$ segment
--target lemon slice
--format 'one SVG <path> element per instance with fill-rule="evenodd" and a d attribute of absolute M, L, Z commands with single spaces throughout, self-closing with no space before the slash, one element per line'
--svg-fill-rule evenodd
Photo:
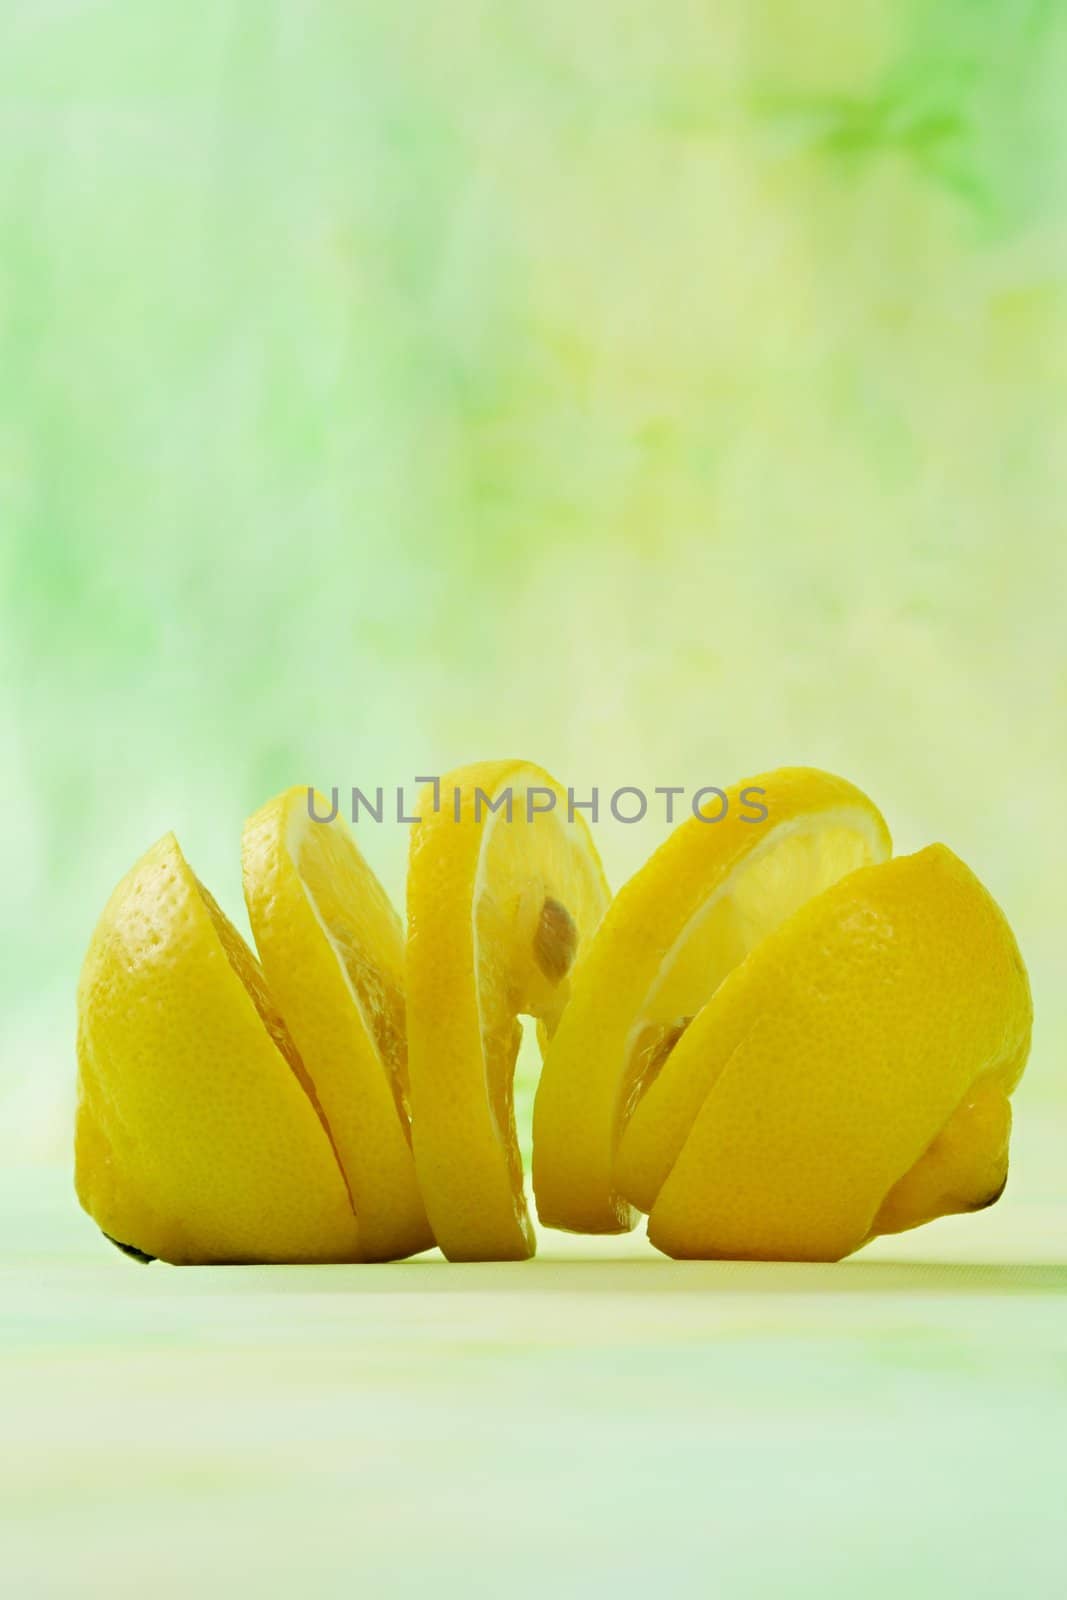
<path fill-rule="evenodd" d="M 346 1184 L 317 1099 L 252 954 L 184 860 L 174 836 L 168 834 L 143 856 L 112 894 L 90 941 L 78 989 L 79 1092 L 75 1144 L 77 1193 L 83 1206 L 112 1240 L 132 1253 L 180 1263 L 353 1260 L 358 1256 L 357 1226 Z"/>
<path fill-rule="evenodd" d="M 422 1193 L 436 1238 L 451 1260 L 523 1259 L 534 1252 L 534 1238 L 523 1194 L 523 1175 L 514 1122 L 512 1084 L 523 1014 L 536 1018 L 543 1038 L 551 1036 L 569 996 L 571 979 L 609 900 L 602 868 L 584 819 L 569 820 L 566 792 L 542 769 L 520 761 L 496 761 L 461 768 L 422 793 L 412 834 L 408 886 L 408 1034 L 415 1158 Z"/>
<path fill-rule="evenodd" d="M 812 900 L 762 942 L 722 986 L 672 1051 L 624 1133 L 615 1172 L 625 1195 L 650 1213 L 649 1237 L 671 1256 L 833 1260 L 848 1254 L 876 1233 L 910 1227 L 946 1212 L 977 1209 L 994 1202 L 1006 1183 L 1011 1091 L 1024 1067 L 1030 1041 L 1031 1003 L 1025 968 L 1003 914 L 969 869 L 941 844 L 855 873 Z"/>
<path fill-rule="evenodd" d="M 885 823 L 873 802 L 847 781 L 811 768 L 778 769 L 731 788 L 700 817 L 690 816 L 617 894 L 574 984 L 569 1006 L 546 1054 L 535 1104 L 533 1174 L 539 1214 L 545 1224 L 575 1231 L 620 1232 L 633 1226 L 637 1213 L 619 1191 L 613 1171 L 619 1139 L 632 1112 L 691 1023 L 725 978 L 774 928 L 805 902 L 856 868 L 888 858 L 892 846 Z"/>
<path fill-rule="evenodd" d="M 320 823 L 309 814 L 307 789 L 294 787 L 266 804 L 245 823 L 242 848 L 244 887 L 250 921 L 267 981 L 316 1091 L 352 1195 L 359 1224 L 361 1259 L 388 1260 L 421 1251 L 433 1243 L 416 1181 L 407 1110 L 403 928 L 386 894 L 362 856 L 342 815 Z M 315 801 L 315 816 L 328 814 L 321 795 Z"/>

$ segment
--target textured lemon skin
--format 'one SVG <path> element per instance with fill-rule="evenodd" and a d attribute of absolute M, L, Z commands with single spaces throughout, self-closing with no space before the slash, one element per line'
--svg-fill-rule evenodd
<path fill-rule="evenodd" d="M 300 1064 L 271 1006 L 253 957 L 234 929 L 220 923 L 171 834 L 150 849 L 115 889 L 89 943 L 78 990 L 79 1091 L 75 1143 L 75 1185 L 80 1201 L 104 1232 L 117 1241 L 173 1263 L 338 1261 L 358 1258 L 357 1228 L 346 1185 L 321 1116 L 300 1078 Z"/>
<path fill-rule="evenodd" d="M 650 1209 L 649 1239 L 675 1257 L 837 1260 L 871 1238 L 886 1199 L 974 1098 L 1004 1098 L 1016 1084 L 1028 1054 L 1032 1013 L 1027 976 L 1012 933 L 996 904 L 968 868 L 941 844 L 856 872 L 812 900 L 763 942 L 721 987 L 678 1045 L 636 1112 L 620 1146 L 619 1176 L 630 1198 Z M 937 1186 L 919 1182 L 919 1205 L 909 1196 L 881 1225 L 904 1226 L 926 1219 Z M 1002 1179 L 980 1151 L 972 1160 L 966 1133 L 962 1152 L 972 1177 L 989 1167 L 993 1193 L 969 1195 L 960 1210 L 993 1201 Z M 1005 1144 L 1005 1120 L 995 1110 L 977 1117 L 997 1150 Z"/>
<path fill-rule="evenodd" d="M 678 827 L 616 895 L 578 974 L 567 1009 L 547 1051 L 535 1103 L 533 1177 L 539 1217 L 546 1225 L 581 1232 L 621 1232 L 633 1227 L 638 1213 L 620 1191 L 615 1176 L 616 1150 L 626 1117 L 626 1072 L 635 1024 L 658 979 L 667 954 L 702 908 L 728 887 L 733 874 L 761 849 L 770 849 L 785 830 L 804 824 L 816 830 L 830 814 L 854 819 L 871 861 L 885 858 L 892 848 L 887 827 L 871 800 L 846 780 L 816 769 L 786 768 L 748 779 L 725 791 L 729 802 L 724 820 L 712 824 L 692 817 Z M 763 790 L 769 814 L 761 823 L 743 820 L 752 813 L 741 803 L 742 792 L 754 788 Z"/>
<path fill-rule="evenodd" d="M 381 886 L 363 858 L 342 816 L 326 824 L 310 820 L 306 788 L 296 787 L 271 800 L 245 823 L 242 844 L 244 892 L 252 928 L 268 984 L 314 1087 L 348 1183 L 358 1220 L 361 1259 L 385 1261 L 421 1251 L 434 1244 L 418 1189 L 413 1157 L 387 1064 L 382 1061 L 365 1012 L 390 1000 L 399 1012 L 389 1036 L 399 1056 L 403 1051 L 403 927 Z M 317 905 L 294 857 L 306 851 L 330 887 L 330 903 Z M 347 973 L 339 948 L 353 948 L 354 981 Z M 328 814 L 323 802 L 316 814 Z"/>
<path fill-rule="evenodd" d="M 449 773 L 441 782 L 441 806 L 434 810 L 432 789 L 423 792 L 412 831 L 408 881 L 407 1008 L 413 1142 L 420 1185 L 434 1234 L 444 1253 L 452 1260 L 522 1260 L 534 1254 L 535 1240 L 526 1207 L 511 1102 L 511 1077 L 520 1038 L 518 1012 L 537 1015 L 550 1027 L 563 994 L 546 985 L 536 999 L 520 992 L 530 981 L 531 952 L 521 904 L 503 903 L 487 949 L 480 946 L 476 923 L 487 813 L 476 817 L 475 790 L 494 798 L 508 785 L 517 793 L 527 785 L 550 789 L 565 816 L 566 793 L 544 770 L 518 759 L 474 764 Z M 585 820 L 579 817 L 559 833 L 531 838 L 520 901 L 536 904 L 550 897 L 566 907 L 578 930 L 578 964 L 610 896 Z M 489 967 L 495 984 L 489 994 Z M 539 852 L 543 836 L 551 841 Z"/>

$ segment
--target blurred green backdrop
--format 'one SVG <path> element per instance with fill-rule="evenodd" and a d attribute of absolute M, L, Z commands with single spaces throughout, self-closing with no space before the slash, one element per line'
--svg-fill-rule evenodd
<path fill-rule="evenodd" d="M 576 785 L 721 783 L 787 761 L 829 765 L 873 792 L 904 850 L 942 837 L 976 868 L 1013 919 L 1034 980 L 1039 1026 L 1018 1117 L 1052 1128 L 1067 1114 L 1067 1002 L 1061 976 L 1067 685 L 1067 211 L 1067 16 L 1049 0 L 720 0 L 450 1 L 239 0 L 211 5 L 34 0 L 0 16 L 0 514 L 4 880 L 1 1138 L 7 1156 L 65 1156 L 73 1083 L 73 990 L 84 941 L 112 884 L 159 832 L 173 826 L 203 878 L 239 914 L 238 832 L 244 814 L 287 783 L 394 783 L 481 755 L 525 753 Z M 666 831 L 655 821 L 598 833 L 613 883 L 630 871 Z M 404 829 L 366 829 L 365 850 L 400 899 Z"/>

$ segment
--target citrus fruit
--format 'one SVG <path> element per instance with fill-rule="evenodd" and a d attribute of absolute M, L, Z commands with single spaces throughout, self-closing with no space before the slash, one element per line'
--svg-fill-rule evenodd
<path fill-rule="evenodd" d="M 78 1094 L 75 1185 L 82 1204 L 107 1235 L 129 1251 L 178 1263 L 348 1260 L 358 1258 L 357 1224 L 343 1173 L 317 1097 L 251 952 L 187 864 L 170 833 L 148 851 L 112 893 L 89 944 L 78 990 Z"/>
<path fill-rule="evenodd" d="M 705 816 L 693 815 L 680 825 L 616 896 L 575 979 L 567 1009 L 546 1053 L 535 1104 L 533 1174 L 539 1215 L 546 1224 L 576 1231 L 619 1232 L 633 1226 L 637 1214 L 616 1183 L 614 1171 L 618 1142 L 632 1112 L 697 1014 L 727 976 L 776 926 L 813 896 L 858 867 L 887 858 L 891 848 L 887 827 L 873 802 L 846 780 L 812 769 L 792 767 L 750 779 L 726 791 L 726 806 L 716 801 Z M 763 798 L 759 807 L 745 801 L 753 792 Z"/>
<path fill-rule="evenodd" d="M 621 1191 L 649 1214 L 651 1242 L 673 1256 L 835 1260 L 855 1250 L 875 1234 L 910 1227 L 947 1212 L 978 1209 L 997 1200 L 1006 1180 L 1011 1093 L 1023 1069 L 1030 1043 L 1031 1007 L 1027 976 L 1011 931 L 997 905 L 967 867 L 942 844 L 855 872 L 811 900 L 764 939 L 724 982 L 671 1051 L 623 1133 L 615 1171 Z"/>
<path fill-rule="evenodd" d="M 536 1018 L 543 1041 L 550 1037 L 567 1002 L 573 977 L 609 900 L 603 872 L 585 820 L 569 812 L 566 792 L 541 768 L 517 760 L 481 763 L 459 769 L 423 791 L 412 830 L 408 884 L 407 1013 L 414 1149 L 420 1185 L 435 1236 L 446 1256 L 465 1260 L 526 1258 L 534 1252 L 534 1238 L 526 1207 L 512 1096 L 514 1066 L 521 1035 L 520 1014 Z"/>
<path fill-rule="evenodd" d="M 292 788 L 266 804 L 245 823 L 242 845 L 244 889 L 249 918 L 267 982 L 312 1083 L 351 1193 L 358 1221 L 361 1260 L 388 1260 L 423 1250 L 433 1243 L 417 1184 L 411 1148 L 407 1094 L 404 982 L 404 936 L 401 921 L 362 855 L 343 816 L 320 822 L 311 816 L 306 788 Z M 325 816 L 328 808 L 318 796 L 314 815 Z"/>

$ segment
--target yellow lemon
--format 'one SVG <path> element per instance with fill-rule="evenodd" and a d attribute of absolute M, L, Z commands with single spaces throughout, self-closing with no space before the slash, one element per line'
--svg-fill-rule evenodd
<path fill-rule="evenodd" d="M 357 1225 L 345 1179 L 320 1106 L 291 1039 L 278 1015 L 255 958 L 188 866 L 172 834 L 151 848 L 115 889 L 99 921 L 84 961 L 78 993 L 79 1095 L 76 1132 L 76 1187 L 81 1203 L 108 1236 L 127 1249 L 177 1263 L 350 1260 L 358 1257 Z"/>
<path fill-rule="evenodd" d="M 947 1212 L 982 1208 L 996 1200 L 1006 1181 L 1011 1093 L 1030 1049 L 1031 1004 L 1027 976 L 1013 936 L 1000 910 L 972 873 L 942 844 L 852 873 L 804 906 L 765 939 L 725 981 L 669 1054 L 623 1134 L 615 1175 L 625 1195 L 650 1213 L 651 1241 L 672 1256 L 834 1260 L 850 1253 L 876 1233 L 906 1228 Z"/>
<path fill-rule="evenodd" d="M 776 927 L 809 899 L 858 867 L 887 859 L 892 846 L 879 811 L 863 793 L 843 779 L 811 768 L 781 769 L 738 785 L 678 828 L 616 896 L 574 982 L 569 1005 L 547 1051 L 535 1104 L 533 1173 L 539 1216 L 549 1225 L 577 1231 L 618 1232 L 632 1227 L 637 1215 L 620 1190 L 614 1172 L 618 1141 L 632 1112 L 694 1017 L 728 975 Z"/>
<path fill-rule="evenodd" d="M 245 895 L 250 921 L 267 981 L 314 1087 L 351 1192 L 358 1220 L 361 1259 L 386 1260 L 420 1251 L 433 1244 L 416 1180 L 408 1118 L 402 924 L 340 815 L 325 823 L 310 817 L 307 789 L 294 787 L 266 804 L 244 826 L 242 856 Z M 316 817 L 329 814 L 325 802 L 317 797 Z"/>
<path fill-rule="evenodd" d="M 437 1242 L 452 1260 L 522 1259 L 534 1253 L 534 1237 L 526 1209 L 512 1098 L 514 1065 L 521 1035 L 520 1014 L 537 1018 L 543 1039 L 551 1035 L 568 999 L 572 978 L 606 907 L 609 891 L 584 818 L 571 819 L 566 792 L 542 769 L 517 760 L 482 763 L 459 769 L 422 793 L 412 834 L 408 886 L 407 988 L 409 1061 L 416 1167 Z"/>

